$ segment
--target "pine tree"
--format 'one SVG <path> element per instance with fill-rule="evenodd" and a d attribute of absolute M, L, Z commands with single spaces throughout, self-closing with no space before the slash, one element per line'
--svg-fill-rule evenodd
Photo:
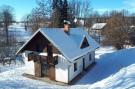
<path fill-rule="evenodd" d="M 52 22 L 53 26 L 54 27 L 63 27 L 63 24 L 64 20 L 68 20 L 68 1 L 66 0 L 62 1 L 64 0 L 53 0 L 52 7 L 53 11 L 52 15 L 53 21 L 52 19 L 53 23 Z"/>
<path fill-rule="evenodd" d="M 63 15 L 63 20 L 68 20 L 68 4 L 67 0 L 64 0 L 62 11 Z"/>

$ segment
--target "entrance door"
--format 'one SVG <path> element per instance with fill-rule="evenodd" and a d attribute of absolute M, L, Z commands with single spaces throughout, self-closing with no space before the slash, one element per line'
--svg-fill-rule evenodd
<path fill-rule="evenodd" d="M 85 58 L 83 58 L 83 70 L 85 70 Z"/>
<path fill-rule="evenodd" d="M 42 62 L 41 66 L 42 70 L 41 68 L 42 72 L 41 76 L 42 74 L 42 77 L 48 77 L 49 75 L 49 64 L 48 66 L 47 62 Z"/>

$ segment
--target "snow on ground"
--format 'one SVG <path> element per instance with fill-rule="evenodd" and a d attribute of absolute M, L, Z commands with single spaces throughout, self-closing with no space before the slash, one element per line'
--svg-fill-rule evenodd
<path fill-rule="evenodd" d="M 100 56 L 107 53 L 111 53 L 115 51 L 116 51 L 114 47 L 108 46 L 106 47 L 101 47 L 101 48 L 96 50 L 96 56 L 95 54 L 96 59 L 100 59 Z"/>
<path fill-rule="evenodd" d="M 25 67 L 20 67 L 22 68 L 17 68 L 17 69 L 1 73 L 0 76 L 0 89 L 4 89 L 2 88 L 7 89 L 38 89 L 36 88 L 41 89 L 50 89 L 50 88 L 54 89 L 56 87 L 57 89 L 57 85 L 53 85 L 53 86 L 50 84 L 34 80 L 27 78 L 22 76 L 22 71 L 26 70 L 25 69 Z"/>
<path fill-rule="evenodd" d="M 32 34 L 32 33 L 28 28 L 26 31 L 25 27 L 21 26 L 17 24 L 18 25 L 13 25 L 9 26 L 9 36 L 11 36 L 15 37 L 18 42 L 27 41 L 27 40 Z"/>
<path fill-rule="evenodd" d="M 102 47 L 101 50 L 98 50 L 99 52 L 101 51 L 103 54 L 99 56 L 99 59 L 101 60 L 97 60 L 97 63 L 95 67 L 90 71 L 89 72 L 89 73 L 80 80 L 77 84 L 91 84 L 91 86 L 89 87 L 94 88 L 103 89 L 107 88 L 105 89 L 111 88 L 109 89 L 113 88 L 112 89 L 120 87 L 120 89 L 124 89 L 128 86 L 127 84 L 129 84 L 130 81 L 135 80 L 135 78 L 132 77 L 132 75 L 135 75 L 135 71 L 132 70 L 135 70 L 135 48 L 126 49 L 118 51 L 112 52 L 108 51 L 108 48 L 107 50 L 105 49 L 103 47 L 104 51 L 102 51 Z M 105 51 L 105 50 L 106 50 L 106 54 L 105 52 L 104 54 Z M 125 86 L 122 85 L 126 84 Z M 132 86 L 129 85 L 131 88 Z M 132 85 L 132 81 L 131 84 Z M 118 81 L 119 80 L 121 81 Z"/>
<path fill-rule="evenodd" d="M 20 67 L 12 70 L 0 73 L 0 88 L 13 89 L 52 89 L 91 89 L 132 89 L 130 88 L 135 89 L 135 48 L 131 48 L 118 51 L 114 50 L 114 48 L 110 47 L 101 47 L 100 49 L 96 51 L 97 64 L 96 64 L 94 68 L 93 68 L 80 80 L 74 85 L 70 86 L 64 86 L 54 85 L 39 81 L 30 79 L 22 76 L 24 69 L 25 71 L 25 65 L 24 67 Z"/>

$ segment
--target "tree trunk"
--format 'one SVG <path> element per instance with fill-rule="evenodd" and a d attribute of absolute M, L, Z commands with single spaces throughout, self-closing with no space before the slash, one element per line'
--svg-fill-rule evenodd
<path fill-rule="evenodd" d="M 9 41 L 8 30 L 8 25 L 6 23 L 5 27 L 6 35 L 6 44 L 9 45 Z"/>

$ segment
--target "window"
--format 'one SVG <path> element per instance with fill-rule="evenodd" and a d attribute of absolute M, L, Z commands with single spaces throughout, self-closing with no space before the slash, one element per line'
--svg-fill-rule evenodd
<path fill-rule="evenodd" d="M 74 73 L 77 69 L 77 63 L 74 63 Z"/>
<path fill-rule="evenodd" d="M 89 61 L 91 61 L 91 54 L 89 54 Z"/>

